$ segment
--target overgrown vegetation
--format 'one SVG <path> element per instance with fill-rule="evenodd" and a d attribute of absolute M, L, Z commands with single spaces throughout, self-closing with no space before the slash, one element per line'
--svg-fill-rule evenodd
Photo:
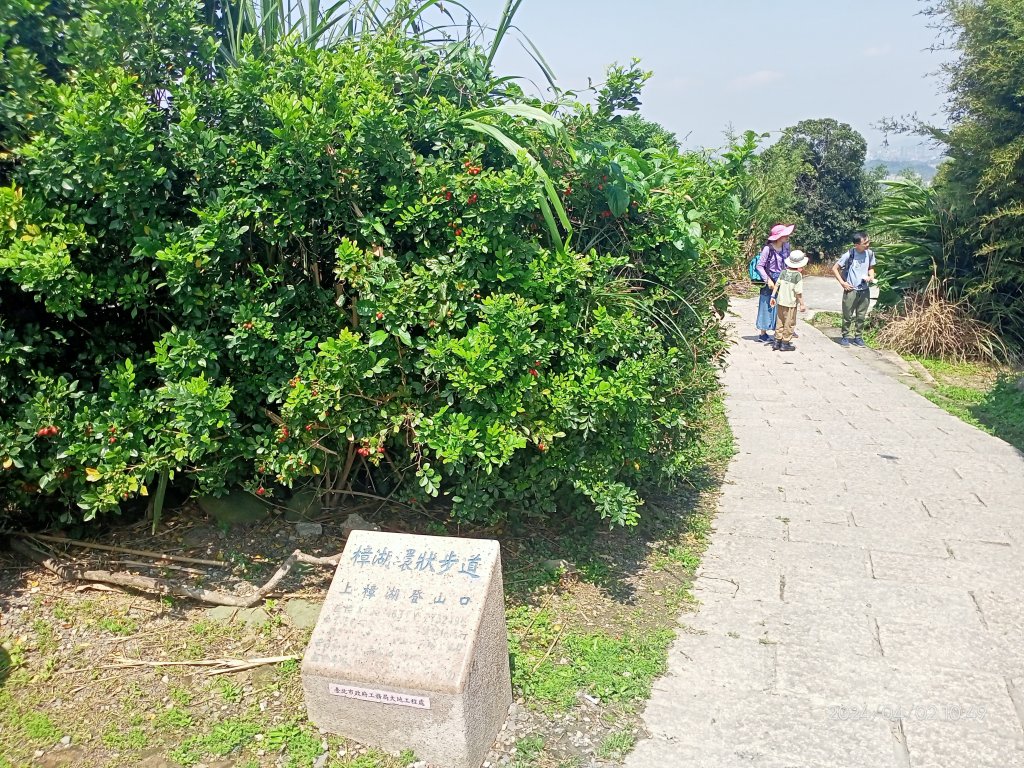
<path fill-rule="evenodd" d="M 737 194 L 752 139 L 716 158 L 675 152 L 667 135 L 619 119 L 636 109 L 645 74 L 635 64 L 612 68 L 594 106 L 527 99 L 515 81 L 492 72 L 493 48 L 419 33 L 422 8 L 402 5 L 385 18 L 359 16 L 323 48 L 265 29 L 258 43 L 228 44 L 222 17 L 187 0 L 87 0 L 66 24 L 44 4 L 23 3 L 16 11 L 24 25 L 57 25 L 66 44 L 59 76 L 29 66 L 25 99 L 7 100 L 10 185 L 0 189 L 0 495 L 7 524 L 57 517 L 69 522 L 153 501 L 157 516 L 166 493 L 218 495 L 239 486 L 269 501 L 311 483 L 329 504 L 339 491 L 364 490 L 417 502 L 442 496 L 457 520 L 492 522 L 514 514 L 586 516 L 625 525 L 636 523 L 644 482 L 671 483 L 691 468 L 697 414 L 715 389 L 714 362 L 725 345 L 716 319 L 725 302 L 722 266 L 734 258 L 741 214 Z M 5 56 L 36 56 L 18 37 L 4 40 Z"/>
<path fill-rule="evenodd" d="M 885 266 L 878 274 L 898 293 L 895 298 L 936 289 L 995 331 L 1005 344 L 1018 350 L 1024 346 L 1024 203 L 1021 192 L 1024 175 L 1024 108 L 1019 97 L 1019 84 L 1024 76 L 1024 3 L 1020 0 L 986 0 L 982 2 L 939 0 L 926 9 L 955 56 L 942 70 L 949 95 L 947 111 L 951 128 L 945 129 L 914 122 L 896 128 L 917 132 L 945 145 L 947 157 L 930 188 L 909 181 L 892 184 L 878 214 L 878 228 L 896 242 L 878 247 Z"/>

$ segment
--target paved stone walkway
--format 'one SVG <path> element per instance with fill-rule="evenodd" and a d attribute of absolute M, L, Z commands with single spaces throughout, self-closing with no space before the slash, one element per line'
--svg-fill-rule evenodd
<path fill-rule="evenodd" d="M 751 340 L 737 340 L 725 378 L 728 412 L 738 451 L 728 471 L 713 535 L 695 586 L 702 608 L 679 619 L 685 625 L 670 653 L 670 673 L 657 683 L 644 717 L 649 733 L 626 762 L 627 768 L 847 768 L 1024 768 L 1024 456 L 1012 447 L 957 420 L 810 327 L 801 322 L 797 352 L 775 353 Z M 736 335 L 751 337 L 755 303 L 736 302 Z"/>

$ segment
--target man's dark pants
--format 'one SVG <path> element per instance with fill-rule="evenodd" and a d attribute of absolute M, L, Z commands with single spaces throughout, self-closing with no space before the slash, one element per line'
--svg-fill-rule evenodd
<path fill-rule="evenodd" d="M 870 291 L 868 287 L 861 290 L 844 291 L 842 303 L 842 337 L 861 337 L 864 328 L 870 303 Z"/>

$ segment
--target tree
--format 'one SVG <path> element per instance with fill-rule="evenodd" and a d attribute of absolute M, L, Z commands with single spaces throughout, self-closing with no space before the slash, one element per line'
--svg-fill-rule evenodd
<path fill-rule="evenodd" d="M 831 256 L 849 242 L 850 234 L 866 224 L 870 207 L 878 197 L 878 178 L 864 170 L 866 140 L 850 126 L 832 119 L 803 120 L 795 126 L 786 129 L 778 142 L 764 152 L 762 166 L 766 174 L 779 176 L 779 169 L 792 169 L 795 156 L 803 160 L 803 164 L 796 174 L 793 184 L 793 211 L 799 228 L 795 236 L 805 250 Z M 780 194 L 784 194 L 785 179 L 779 177 Z"/>
<path fill-rule="evenodd" d="M 807 171 L 808 167 L 802 149 L 791 145 L 781 146 L 777 144 L 750 159 L 750 169 L 743 192 L 743 206 L 749 217 L 746 230 L 745 252 L 752 254 L 762 246 L 773 225 L 780 223 L 796 224 L 802 236 L 804 225 L 797 211 L 796 185 L 798 176 Z"/>
<path fill-rule="evenodd" d="M 950 97 L 947 112 L 952 127 L 945 129 L 919 124 L 911 128 L 947 144 L 947 158 L 933 184 L 944 208 L 950 210 L 974 255 L 972 270 L 958 281 L 959 288 L 978 315 L 995 325 L 1009 342 L 1024 347 L 1024 143 L 1024 103 L 1020 84 L 1024 82 L 1024 0 L 985 0 L 981 2 L 942 0 L 927 10 L 959 56 L 943 68 Z"/>

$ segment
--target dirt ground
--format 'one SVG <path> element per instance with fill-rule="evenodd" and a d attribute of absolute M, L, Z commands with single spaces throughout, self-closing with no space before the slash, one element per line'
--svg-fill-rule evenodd
<path fill-rule="evenodd" d="M 412 754 L 390 755 L 319 732 L 305 720 L 298 661 L 308 641 L 315 614 L 333 576 L 333 568 L 301 566 L 256 610 L 214 609 L 195 601 L 63 580 L 12 551 L 0 556 L 0 766 L 188 768 L 192 766 L 316 766 L 397 768 L 412 763 Z M 246 595 L 262 585 L 294 548 L 322 557 L 343 551 L 345 534 L 341 524 L 353 512 L 390 531 L 496 537 L 501 540 L 512 649 L 530 662 L 522 686 L 543 688 L 561 664 L 577 663 L 560 645 L 564 634 L 539 635 L 539 626 L 567 627 L 577 637 L 642 638 L 670 630 L 688 599 L 688 589 L 710 520 L 717 477 L 712 471 L 687 490 L 649 497 L 640 529 L 595 532 L 591 529 L 465 530 L 378 503 L 355 504 L 319 518 L 323 534 L 300 541 L 298 527 L 277 516 L 252 525 L 227 529 L 212 524 L 194 505 L 170 514 L 154 536 L 145 521 L 107 530 L 97 540 L 105 545 L 220 561 L 223 567 L 153 561 L 141 556 L 36 541 L 35 546 L 78 566 L 169 578 L 195 586 Z M 491 764 L 523 767 L 614 765 L 639 735 L 638 696 L 606 701 L 585 694 L 585 684 L 570 706 L 553 706 L 517 689 L 513 712 L 490 757 Z M 295 656 L 227 675 L 195 662 Z M 532 616 L 526 629 L 512 625 L 513 615 Z M 657 674 L 660 662 L 646 662 L 644 673 Z"/>

